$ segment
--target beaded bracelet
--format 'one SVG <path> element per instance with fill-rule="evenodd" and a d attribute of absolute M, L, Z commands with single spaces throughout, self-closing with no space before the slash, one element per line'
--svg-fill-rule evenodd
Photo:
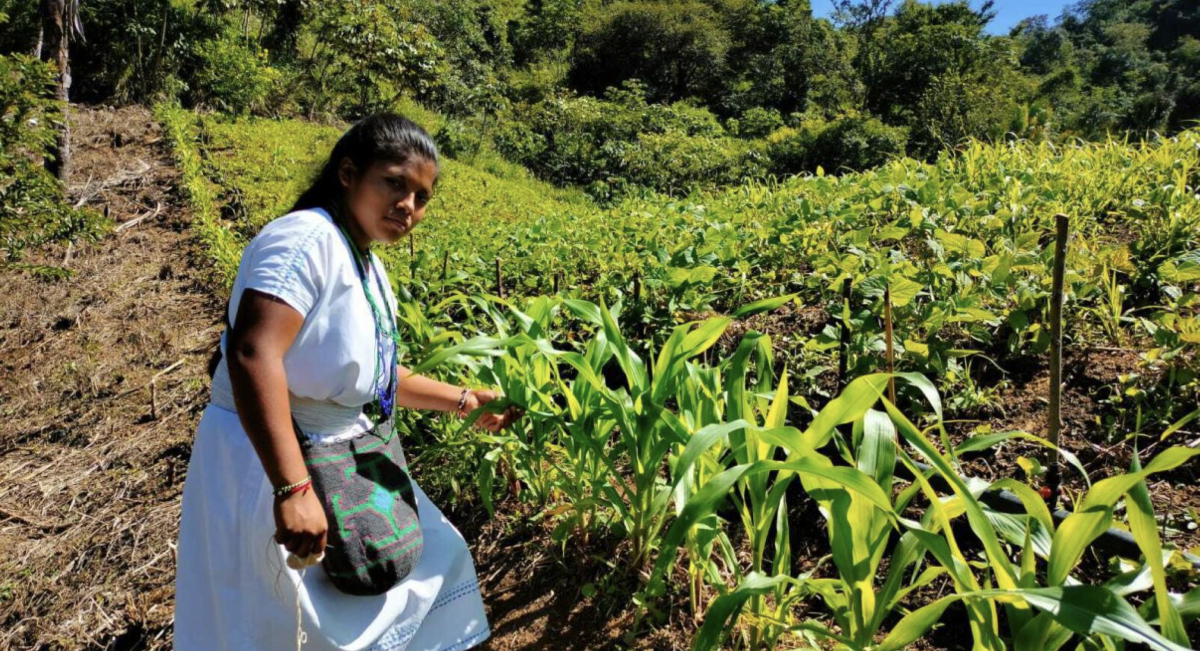
<path fill-rule="evenodd" d="M 301 491 L 312 485 L 312 480 L 311 476 L 308 476 L 302 480 L 292 484 L 273 489 L 272 493 L 274 497 L 285 497 Z"/>
<path fill-rule="evenodd" d="M 457 413 L 460 418 L 465 417 L 466 414 L 464 412 L 466 404 L 467 399 L 470 392 L 470 389 L 463 389 L 458 401 L 457 409 Z"/>

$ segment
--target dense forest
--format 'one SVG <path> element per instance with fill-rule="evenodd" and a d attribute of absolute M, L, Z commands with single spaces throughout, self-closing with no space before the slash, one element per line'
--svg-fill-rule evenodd
<path fill-rule="evenodd" d="M 838 0 L 832 20 L 815 17 L 807 0 L 683 0 L 616 2 L 597 0 L 383 0 L 325 3 L 308 0 L 94 0 L 79 2 L 76 29 L 69 30 L 72 101 L 118 104 L 171 100 L 224 112 L 348 120 L 409 98 L 450 116 L 437 135 L 444 150 L 460 157 L 488 147 L 553 182 L 586 186 L 601 200 L 637 186 L 668 192 L 804 171 L 862 169 L 899 155 L 928 159 L 969 139 L 1100 139 L 1112 133 L 1141 136 L 1178 131 L 1200 116 L 1200 5 L 1191 0 L 1085 0 L 1056 17 L 1033 16 L 1000 37 L 986 32 L 995 3 Z M 0 0 L 0 52 L 46 55 L 38 3 Z"/>

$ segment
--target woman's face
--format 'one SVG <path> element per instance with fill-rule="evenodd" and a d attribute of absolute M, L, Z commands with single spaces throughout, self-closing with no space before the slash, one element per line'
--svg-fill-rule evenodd
<path fill-rule="evenodd" d="M 412 157 L 404 162 L 376 161 L 364 170 L 358 170 L 348 158 L 343 160 L 339 169 L 340 180 L 347 190 L 346 199 L 351 218 L 351 233 L 361 246 L 374 241 L 392 244 L 404 237 L 423 220 L 426 205 L 432 196 L 438 170 L 435 163 L 422 157 Z"/>

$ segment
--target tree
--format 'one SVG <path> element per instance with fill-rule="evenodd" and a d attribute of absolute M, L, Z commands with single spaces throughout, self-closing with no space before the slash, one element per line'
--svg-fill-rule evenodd
<path fill-rule="evenodd" d="M 717 108 L 726 115 L 741 115 L 753 107 L 770 107 L 785 115 L 795 112 L 809 112 L 833 116 L 855 107 L 860 93 L 858 78 L 852 65 L 854 49 L 853 39 L 827 22 L 813 17 L 810 3 L 806 0 L 757 4 L 749 10 L 729 17 L 731 31 L 736 29 L 736 43 L 728 58 L 730 67 L 734 72 L 734 81 L 718 99 Z"/>
<path fill-rule="evenodd" d="M 853 29 L 861 29 L 879 22 L 888 14 L 894 0 L 833 0 L 833 18 L 839 25 Z"/>
<path fill-rule="evenodd" d="M 278 0 L 272 27 L 264 39 L 263 45 L 276 56 L 288 60 L 295 57 L 298 34 L 305 18 L 308 0 Z"/>
<path fill-rule="evenodd" d="M 38 47 L 41 60 L 52 62 L 56 66 L 55 92 L 56 98 L 65 107 L 68 101 L 71 82 L 69 62 L 69 43 L 72 32 L 82 38 L 83 30 L 79 18 L 79 0 L 41 0 L 39 7 L 43 34 Z M 65 184 L 69 176 L 70 166 L 70 132 L 69 121 L 64 114 L 54 145 L 48 149 L 45 168 Z"/>
<path fill-rule="evenodd" d="M 867 85 L 866 108 L 886 123 L 910 126 L 910 145 L 916 155 L 928 156 L 967 137 L 996 137 L 1003 134 L 1027 82 L 1019 73 L 1016 48 L 1012 39 L 988 36 L 983 29 L 994 16 L 991 2 L 984 2 L 979 10 L 974 10 L 965 1 L 933 5 L 907 0 L 877 28 L 867 59 L 861 53 L 857 63 Z"/>
<path fill-rule="evenodd" d="M 675 3 L 647 2 L 620 2 L 605 8 L 588 23 L 576 44 L 568 79 L 571 86 L 583 92 L 599 94 L 628 80 L 639 79 L 647 86 L 649 98 L 654 101 L 673 101 L 691 97 L 713 97 L 719 89 L 730 42 L 717 14 L 710 5 L 694 1 Z"/>
<path fill-rule="evenodd" d="M 330 108 L 353 117 L 390 107 L 395 99 L 406 94 L 424 99 L 446 78 L 447 68 L 444 50 L 425 25 L 408 20 L 404 6 L 395 0 L 374 0 L 365 2 L 331 2 L 317 5 L 312 28 L 323 37 L 306 63 L 316 94 L 310 113 Z M 353 98 L 344 108 L 335 104 Z"/>

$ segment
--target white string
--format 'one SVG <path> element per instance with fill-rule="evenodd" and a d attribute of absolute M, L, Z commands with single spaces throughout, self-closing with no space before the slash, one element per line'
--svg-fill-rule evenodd
<path fill-rule="evenodd" d="M 307 642 L 307 635 L 302 626 L 302 617 L 300 595 L 300 586 L 303 582 L 307 568 L 300 570 L 299 581 L 296 592 L 296 619 L 297 623 L 296 642 L 296 651 L 302 651 L 302 646 Z"/>
<path fill-rule="evenodd" d="M 303 630 L 302 623 L 301 594 L 300 590 L 308 567 L 321 563 L 324 558 L 324 551 L 302 558 L 289 552 L 286 563 L 289 568 L 299 571 L 299 577 L 296 587 L 296 599 L 295 603 L 296 613 L 296 651 L 302 651 L 302 647 L 307 641 L 307 633 Z"/>

